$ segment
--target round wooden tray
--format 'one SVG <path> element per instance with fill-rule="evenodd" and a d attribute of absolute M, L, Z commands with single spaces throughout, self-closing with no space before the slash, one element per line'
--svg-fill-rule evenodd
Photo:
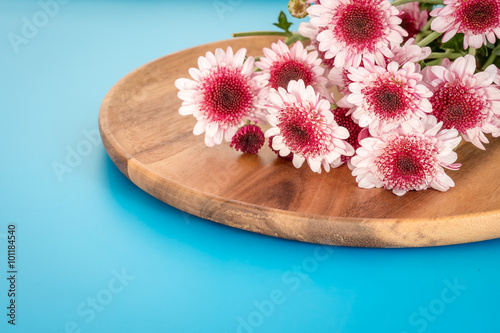
<path fill-rule="evenodd" d="M 242 229 L 282 238 L 324 244 L 369 247 L 416 247 L 455 244 L 500 238 L 500 140 L 492 140 L 485 153 L 469 144 L 462 144 L 458 149 L 459 161 L 464 164 L 459 171 L 450 173 L 457 186 L 444 193 L 433 190 L 413 191 L 399 197 L 384 189 L 359 189 L 350 171 L 345 165 L 328 173 L 315 174 L 305 165 L 298 170 L 289 162 L 279 159 L 265 146 L 258 155 L 241 154 L 225 144 L 211 148 L 206 147 L 202 137 L 191 134 L 195 123 L 194 117 L 183 117 L 177 112 L 181 104 L 173 81 L 181 77 L 189 77 L 188 68 L 197 66 L 197 57 L 220 47 L 247 48 L 250 55 L 257 56 L 277 38 L 271 37 L 248 37 L 202 45 L 166 56 L 136 69 L 117 83 L 106 96 L 100 109 L 99 124 L 103 143 L 110 157 L 120 170 L 141 189 L 170 205 L 203 218 Z"/>

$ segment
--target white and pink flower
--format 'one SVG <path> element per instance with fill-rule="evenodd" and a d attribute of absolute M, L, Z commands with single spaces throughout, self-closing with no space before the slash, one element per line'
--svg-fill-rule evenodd
<path fill-rule="evenodd" d="M 259 75 L 262 78 L 269 81 L 268 85 L 268 89 L 272 88 L 277 89 L 280 87 L 286 89 L 290 81 L 304 80 L 305 85 L 311 85 L 317 91 L 326 94 L 324 87 L 328 80 L 323 76 L 324 69 L 320 66 L 321 62 L 316 51 L 308 52 L 300 41 L 297 41 L 290 49 L 284 42 L 280 40 L 278 42 L 271 45 L 271 49 L 267 48 L 263 48 L 264 57 L 262 57 L 256 62 L 256 66 L 262 70 Z"/>
<path fill-rule="evenodd" d="M 400 196 L 411 190 L 423 190 L 431 188 L 441 191 L 446 191 L 455 185 L 454 181 L 444 172 L 444 168 L 458 170 L 461 164 L 456 164 L 457 156 L 454 150 L 462 140 L 455 129 L 443 129 L 441 121 L 439 124 L 434 116 L 430 116 L 421 121 L 421 125 L 410 133 L 406 132 L 401 128 L 395 131 L 378 136 L 364 139 L 360 142 L 361 147 L 357 149 L 356 155 L 350 160 L 354 167 L 353 173 L 360 188 L 385 188 Z"/>
<path fill-rule="evenodd" d="M 350 144 L 345 141 L 349 135 L 349 131 L 335 122 L 333 114 L 330 110 L 331 104 L 326 100 L 310 86 L 306 87 L 303 81 L 290 81 L 286 91 L 281 87 L 270 90 L 269 99 L 271 103 L 268 107 L 269 114 L 267 119 L 272 128 L 266 131 L 266 137 L 272 137 L 272 149 L 279 152 L 279 155 L 285 157 L 293 153 L 293 164 L 296 168 L 300 168 L 305 160 L 313 172 L 321 173 L 322 167 L 328 172 L 330 168 L 342 164 L 341 155 L 353 156 L 354 150 Z"/>
<path fill-rule="evenodd" d="M 495 45 L 496 38 L 500 38 L 500 0 L 444 0 L 445 7 L 440 7 L 431 11 L 430 16 L 436 17 L 431 24 L 431 28 L 440 33 L 444 33 L 442 41 L 444 43 L 448 41 L 457 33 L 464 33 L 463 46 L 466 50 L 469 46 L 473 48 L 479 48 L 488 41 Z"/>
<path fill-rule="evenodd" d="M 393 57 L 391 48 L 403 42 L 403 38 L 409 34 L 400 26 L 401 22 L 398 10 L 387 0 L 326 0 L 307 8 L 311 17 L 310 23 L 319 28 L 327 28 L 317 35 L 320 51 L 326 51 L 325 58 L 335 58 L 334 63 L 335 67 L 345 67 L 345 63 L 351 63 L 355 67 L 359 66 L 363 58 L 367 56 L 375 60 L 376 64 L 384 64 L 384 57 Z"/>
<path fill-rule="evenodd" d="M 422 83 L 422 76 L 419 72 L 419 65 L 409 62 L 401 67 L 395 62 L 391 62 L 386 68 L 374 65 L 368 61 L 364 61 L 364 67 L 355 68 L 350 67 L 348 77 L 354 82 L 349 85 L 350 93 L 343 98 L 347 103 L 341 100 L 340 105 L 354 105 L 352 116 L 363 128 L 367 127 L 371 135 L 379 135 L 393 130 L 402 127 L 409 132 L 413 128 L 420 126 L 420 119 L 425 118 L 432 110 L 431 105 L 428 99 L 433 94 Z"/>
<path fill-rule="evenodd" d="M 475 73 L 476 67 L 476 58 L 470 55 L 456 59 L 452 64 L 447 58 L 443 61 L 441 66 L 431 66 L 424 69 L 424 78 L 433 94 L 430 100 L 434 114 L 438 120 L 443 122 L 443 128 L 456 128 L 466 141 L 471 142 L 480 149 L 485 149 L 483 143 L 489 142 L 484 133 L 492 133 L 498 131 L 498 126 L 491 120 L 494 114 L 500 115 L 500 90 L 492 84 L 496 76 L 496 68 L 493 64 L 483 72 Z"/>
<path fill-rule="evenodd" d="M 185 78 L 177 79 L 174 83 L 179 90 L 178 97 L 183 101 L 178 113 L 182 115 L 193 115 L 197 120 L 193 132 L 196 136 L 205 133 L 205 144 L 210 147 L 222 143 L 223 139 L 230 143 L 232 137 L 247 119 L 256 122 L 265 121 L 265 113 L 259 106 L 262 97 L 261 90 L 267 83 L 264 77 L 253 74 L 254 58 L 249 56 L 245 61 L 246 49 L 241 49 L 234 55 L 232 48 L 228 47 L 226 52 L 218 48 L 215 53 L 207 52 L 205 57 L 200 56 L 198 60 L 198 68 L 190 68 L 189 72 L 193 80 Z"/>

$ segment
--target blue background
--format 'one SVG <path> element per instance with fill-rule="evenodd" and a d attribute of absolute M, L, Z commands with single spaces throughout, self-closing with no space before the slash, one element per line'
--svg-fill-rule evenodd
<path fill-rule="evenodd" d="M 84 133 L 95 133 L 100 104 L 108 90 L 123 76 L 143 64 L 169 53 L 199 44 L 230 38 L 231 31 L 272 30 L 280 9 L 286 9 L 286 1 L 223 0 L 219 1 L 122 1 L 74 0 L 51 8 L 53 17 L 41 14 L 42 8 L 38 1 L 0 0 L 0 90 L 1 94 L 0 155 L 0 332 L 399 332 L 500 332 L 500 240 L 436 248 L 408 249 L 371 249 L 327 247 L 274 238 L 235 229 L 188 215 L 157 200 L 141 190 L 124 177 L 109 159 L 100 141 L 89 140 Z M 17 225 L 17 326 L 7 325 L 7 227 L 10 223 Z M 15 34 L 21 38 L 26 22 L 37 23 L 36 31 L 25 27 L 25 40 L 15 48 L 9 39 Z M 79 149 L 85 153 L 68 165 L 67 155 Z M 66 165 L 65 173 L 57 173 L 53 167 Z"/>

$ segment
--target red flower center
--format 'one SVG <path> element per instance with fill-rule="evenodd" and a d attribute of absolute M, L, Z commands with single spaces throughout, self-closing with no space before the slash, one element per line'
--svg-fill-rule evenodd
<path fill-rule="evenodd" d="M 461 32 L 466 31 L 470 31 L 475 34 L 480 34 L 492 29 L 493 28 L 499 26 L 500 22 L 500 4 L 498 0 L 467 0 L 462 2 L 457 11 L 455 16 L 461 21 Z"/>
<path fill-rule="evenodd" d="M 368 87 L 365 93 L 367 97 L 367 101 L 370 107 L 381 120 L 398 121 L 406 115 L 410 102 L 405 95 L 405 86 L 395 81 L 382 79 L 378 82 L 376 82 L 374 87 Z"/>
<path fill-rule="evenodd" d="M 278 118 L 280 122 L 277 126 L 279 127 L 284 143 L 289 147 L 292 152 L 302 154 L 305 158 L 318 156 L 327 152 L 327 139 L 326 134 L 320 129 L 323 124 L 321 115 L 317 115 L 317 112 L 293 106 L 291 106 L 282 110 L 279 115 Z"/>
<path fill-rule="evenodd" d="M 355 50 L 360 51 L 366 48 L 371 51 L 373 51 L 377 42 L 383 35 L 384 23 L 382 14 L 378 8 L 378 1 L 368 0 L 360 0 L 353 3 L 339 6 L 337 13 L 338 20 L 334 27 L 334 31 L 338 39 L 346 43 L 347 45 L 355 48 Z"/>
<path fill-rule="evenodd" d="M 416 161 L 412 155 L 411 156 L 408 152 L 404 152 L 396 157 L 394 171 L 400 175 L 404 177 L 410 177 L 422 173 L 422 166 L 419 161 Z"/>
<path fill-rule="evenodd" d="M 303 63 L 293 59 L 285 59 L 281 61 L 277 61 L 271 66 L 270 71 L 270 80 L 269 80 L 271 87 L 277 89 L 279 86 L 285 89 L 288 87 L 288 83 L 292 80 L 299 81 L 301 78 L 306 86 L 312 84 L 313 80 L 313 75 L 309 67 Z"/>
<path fill-rule="evenodd" d="M 429 99 L 433 108 L 433 113 L 439 121 L 443 121 L 443 128 L 449 129 L 454 128 L 463 134 L 467 130 L 481 125 L 486 117 L 486 102 L 473 92 L 469 92 L 467 87 L 460 83 L 444 83 L 435 90 L 433 96 Z"/>
<path fill-rule="evenodd" d="M 241 120 L 253 106 L 253 98 L 254 96 L 247 77 L 246 77 L 236 70 L 232 70 L 225 67 L 220 67 L 213 70 L 211 74 L 206 77 L 201 83 L 201 87 L 203 98 L 200 108 L 204 113 L 209 121 L 221 123 L 231 126 L 237 125 Z"/>
<path fill-rule="evenodd" d="M 375 163 L 386 187 L 403 190 L 422 189 L 428 187 L 427 180 L 433 177 L 437 172 L 436 164 L 438 163 L 435 156 L 438 152 L 435 146 L 429 138 L 411 134 L 406 136 L 400 136 L 390 141 L 382 154 L 376 158 Z"/>

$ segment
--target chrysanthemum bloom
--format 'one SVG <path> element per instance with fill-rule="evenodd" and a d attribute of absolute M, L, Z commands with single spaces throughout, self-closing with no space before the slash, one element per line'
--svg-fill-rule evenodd
<path fill-rule="evenodd" d="M 265 113 L 258 107 L 260 100 L 263 96 L 258 96 L 267 82 L 264 77 L 253 74 L 254 58 L 249 56 L 245 61 L 246 49 L 241 49 L 234 55 L 232 48 L 228 47 L 226 53 L 221 49 L 217 49 L 214 54 L 208 51 L 204 57 L 200 56 L 198 60 L 199 69 L 190 68 L 189 73 L 194 80 L 182 78 L 175 81 L 175 85 L 179 90 L 178 97 L 183 100 L 179 113 L 183 116 L 192 114 L 197 120 L 193 132 L 196 136 L 205 133 L 205 144 L 210 147 L 216 144 L 221 144 L 223 139 L 229 142 L 238 129 L 248 119 L 256 122 L 265 120 Z"/>
<path fill-rule="evenodd" d="M 348 115 L 350 109 L 348 108 L 337 107 L 332 111 L 334 115 L 334 119 L 338 125 L 346 128 L 349 132 L 349 136 L 346 140 L 353 148 L 355 150 L 360 147 L 360 140 L 368 136 L 367 130 L 362 128 L 356 123 L 354 121 L 350 115 Z M 347 162 L 350 168 L 352 166 L 350 162 L 352 156 L 344 156 L 340 157 L 342 162 Z"/>
<path fill-rule="evenodd" d="M 411 38 L 417 35 L 420 31 L 426 24 L 428 20 L 428 15 L 429 15 L 427 10 L 420 11 L 419 2 L 411 2 L 395 7 L 401 12 L 400 17 L 402 20 L 401 26 L 408 32 L 408 36 L 405 38 Z"/>
<path fill-rule="evenodd" d="M 362 128 L 368 127 L 371 135 L 377 135 L 391 131 L 398 127 L 402 127 L 408 131 L 419 126 L 419 120 L 426 117 L 426 114 L 432 111 L 431 105 L 428 99 L 432 94 L 422 83 L 422 75 L 418 72 L 419 66 L 409 62 L 401 67 L 395 62 L 391 62 L 386 68 L 373 65 L 366 60 L 363 67 L 355 68 L 351 67 L 349 77 L 354 82 L 349 85 L 350 94 L 344 97 L 348 102 L 356 106 L 352 115 Z"/>
<path fill-rule="evenodd" d="M 253 125 L 245 125 L 236 132 L 231 141 L 230 147 L 234 147 L 237 151 L 242 151 L 240 152 L 247 153 L 256 154 L 260 149 L 263 145 L 265 141 L 265 137 L 262 131 L 259 126 Z"/>
<path fill-rule="evenodd" d="M 351 62 L 356 67 L 360 65 L 362 58 L 369 55 L 374 58 L 377 64 L 383 64 L 384 56 L 389 57 L 393 56 L 390 48 L 401 43 L 407 32 L 399 26 L 402 19 L 398 17 L 399 11 L 387 0 L 327 0 L 318 5 L 313 5 L 308 10 L 311 17 L 310 23 L 320 28 L 327 27 L 327 29 L 318 34 L 319 49 L 326 52 L 326 58 L 335 58 L 334 67 L 344 67 L 345 62 Z"/>
<path fill-rule="evenodd" d="M 464 38 L 463 45 L 465 50 L 469 47 L 475 48 L 479 48 L 488 41 L 495 45 L 496 38 L 500 38 L 500 0 L 444 0 L 445 7 L 440 7 L 431 11 L 430 15 L 436 18 L 431 24 L 431 29 L 440 33 L 444 33 L 442 43 L 449 41 L 456 33 L 464 33 Z"/>
<path fill-rule="evenodd" d="M 313 172 L 321 173 L 321 165 L 328 173 L 330 166 L 335 167 L 341 164 L 341 155 L 353 155 L 354 150 L 350 144 L 345 141 L 350 134 L 347 129 L 338 125 L 334 120 L 333 114 L 330 110 L 330 103 L 326 100 L 321 98 L 320 94 L 315 92 L 312 86 L 305 86 L 304 81 L 290 81 L 287 90 L 280 88 L 270 90 L 269 99 L 272 104 L 268 106 L 269 114 L 267 118 L 272 128 L 266 131 L 266 137 L 274 136 L 272 143 L 272 149 L 279 151 L 280 156 L 286 156 L 293 152 L 293 165 L 299 169 L 306 160 Z"/>
<path fill-rule="evenodd" d="M 290 49 L 284 42 L 280 40 L 278 42 L 271 45 L 271 49 L 265 47 L 263 50 L 264 56 L 255 65 L 262 70 L 259 74 L 270 82 L 267 87 L 277 89 L 280 87 L 286 89 L 291 80 L 303 80 L 305 84 L 313 86 L 315 90 L 323 92 L 323 85 L 328 81 L 323 75 L 324 69 L 320 66 L 321 62 L 316 51 L 308 52 L 300 41 L 297 41 Z"/>
<path fill-rule="evenodd" d="M 401 129 L 376 137 L 366 138 L 361 141 L 361 147 L 357 149 L 356 155 L 350 160 L 354 167 L 353 173 L 360 188 L 385 188 L 400 196 L 411 190 L 424 190 L 428 188 L 432 188 L 442 191 L 446 191 L 455 185 L 452 179 L 445 173 L 443 168 L 458 170 L 461 164 L 454 164 L 458 155 L 453 151 L 461 140 L 456 129 L 442 129 L 442 123 L 437 121 L 433 115 L 421 121 L 421 126 L 408 134 Z"/>
<path fill-rule="evenodd" d="M 311 5 L 305 0 L 289 0 L 288 5 L 288 9 L 290 13 L 293 17 L 299 18 L 303 18 L 308 15 L 307 14 L 307 8 Z"/>
<path fill-rule="evenodd" d="M 439 121 L 443 121 L 443 128 L 456 128 L 465 140 L 471 142 L 480 149 L 485 149 L 482 143 L 489 143 L 484 133 L 493 133 L 496 127 L 489 120 L 494 113 L 500 114 L 500 91 L 492 83 L 495 78 L 496 67 L 492 64 L 486 71 L 475 74 L 476 66 L 475 56 L 470 55 L 456 59 L 452 64 L 447 58 L 443 61 L 441 66 L 429 66 L 423 72 L 425 81 L 434 95 L 429 99 L 432 105 L 433 113 Z"/>

